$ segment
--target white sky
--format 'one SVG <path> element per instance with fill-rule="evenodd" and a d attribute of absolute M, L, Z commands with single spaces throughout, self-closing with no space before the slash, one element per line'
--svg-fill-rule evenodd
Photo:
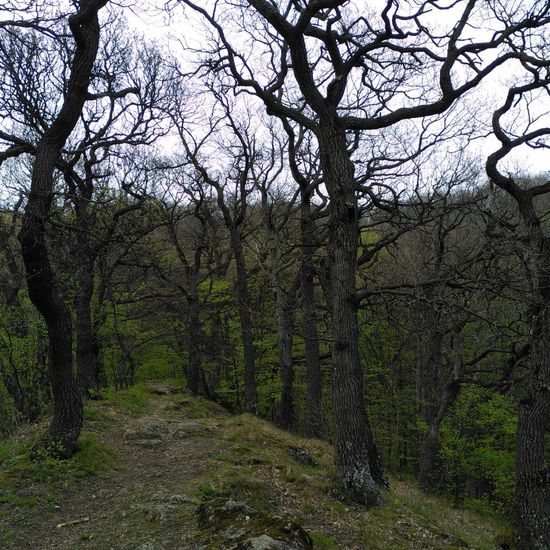
<path fill-rule="evenodd" d="M 175 40 L 180 40 L 194 47 L 199 47 L 203 39 L 198 21 L 197 15 L 187 9 L 186 14 L 193 17 L 193 22 L 188 20 L 182 13 L 182 9 L 175 9 L 174 18 L 171 23 L 166 16 L 161 14 L 155 14 L 150 10 L 141 10 L 137 9 L 127 15 L 130 25 L 145 36 L 162 44 L 170 44 L 169 49 L 175 53 L 182 50 Z M 513 173 L 522 172 L 533 173 L 550 172 L 550 152 L 543 150 L 535 151 L 526 147 L 509 155 L 501 167 Z M 493 107 L 498 106 L 506 94 L 507 89 L 505 83 L 510 81 L 514 74 L 514 67 L 509 65 L 491 75 L 481 87 L 475 92 L 478 98 L 480 94 L 487 98 L 494 98 L 488 104 L 486 112 L 479 113 L 480 117 L 488 120 Z M 473 155 L 483 158 L 495 150 L 499 144 L 496 138 L 492 137 L 476 140 L 471 146 Z M 441 25 L 446 26 L 445 13 L 451 25 L 454 18 L 451 12 L 438 12 Z M 382 0 L 377 0 L 369 2 L 371 9 L 376 3 L 381 5 Z M 151 6 L 151 2 L 145 5 Z"/>

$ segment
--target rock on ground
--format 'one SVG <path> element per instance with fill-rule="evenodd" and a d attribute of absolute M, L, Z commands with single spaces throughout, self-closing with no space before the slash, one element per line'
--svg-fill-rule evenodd
<path fill-rule="evenodd" d="M 208 550 L 223 548 L 227 550 L 313 550 L 312 540 L 302 527 L 286 519 L 259 512 L 243 503 L 224 499 L 216 499 L 200 506 L 197 511 L 200 529 L 210 534 L 210 538 L 204 548 Z"/>

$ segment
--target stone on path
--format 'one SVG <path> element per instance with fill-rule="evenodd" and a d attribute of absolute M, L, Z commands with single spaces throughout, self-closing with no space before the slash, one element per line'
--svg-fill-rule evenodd
<path fill-rule="evenodd" d="M 219 498 L 201 505 L 197 510 L 200 528 L 208 534 L 208 540 L 204 546 L 205 550 L 223 549 L 228 550 L 313 550 L 313 544 L 311 539 L 304 529 L 295 523 L 282 518 L 259 512 L 243 503 Z"/>

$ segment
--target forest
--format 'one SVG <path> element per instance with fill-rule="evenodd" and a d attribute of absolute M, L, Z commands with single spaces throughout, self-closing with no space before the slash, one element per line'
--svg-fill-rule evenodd
<path fill-rule="evenodd" d="M 550 550 L 550 172 L 550 4 L 545 0 L 176 0 L 161 2 L 90 0 L 5 0 L 0 8 L 0 448 L 26 426 L 46 421 L 24 460 L 69 460 L 77 451 L 87 405 L 147 381 L 178 381 L 191 394 L 216 402 L 232 414 L 249 413 L 297 435 L 334 445 L 334 485 L 345 500 L 372 510 L 382 504 L 396 477 L 413 481 L 425 495 L 441 495 L 455 505 L 505 517 L 513 532 L 508 548 Z"/>

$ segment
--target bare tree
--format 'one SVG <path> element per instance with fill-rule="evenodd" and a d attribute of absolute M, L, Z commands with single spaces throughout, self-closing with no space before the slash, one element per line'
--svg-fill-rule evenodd
<path fill-rule="evenodd" d="M 365 409 L 362 371 L 359 358 L 356 283 L 359 224 L 358 192 L 356 166 L 352 158 L 354 138 L 359 140 L 365 132 L 379 131 L 402 123 L 413 133 L 416 125 L 407 122 L 441 116 L 461 97 L 473 89 L 493 70 L 518 54 L 514 51 L 499 53 L 487 62 L 480 61 L 486 51 L 498 51 L 512 34 L 540 28 L 549 21 L 549 9 L 535 4 L 533 10 L 498 28 L 489 41 L 473 39 L 469 32 L 469 23 L 482 18 L 484 8 L 474 0 L 465 0 L 454 5 L 455 22 L 442 33 L 434 28 L 435 15 L 429 12 L 444 8 L 431 2 L 402 6 L 389 0 L 379 13 L 365 12 L 363 7 L 341 0 L 313 0 L 309 2 L 252 0 L 227 4 L 216 1 L 212 12 L 188 0 L 181 0 L 202 16 L 214 32 L 215 37 L 205 64 L 206 69 L 226 74 L 237 87 L 255 95 L 263 102 L 268 113 L 304 126 L 314 133 L 319 147 L 319 161 L 330 202 L 330 221 L 328 266 L 331 288 L 333 393 L 336 463 L 340 485 L 349 496 L 368 505 L 378 504 L 381 498 L 378 486 L 388 486 L 387 478 L 373 440 Z M 242 44 L 246 42 L 253 54 L 244 53 Z M 438 84 L 434 88 L 423 85 L 429 80 Z"/>
<path fill-rule="evenodd" d="M 318 154 L 314 146 L 312 134 L 303 127 L 294 128 L 287 119 L 282 118 L 283 127 L 288 136 L 288 161 L 290 172 L 300 191 L 300 214 L 301 274 L 302 335 L 304 340 L 305 354 L 305 364 L 307 376 L 306 434 L 311 437 L 321 437 L 325 428 L 322 406 L 322 387 L 321 364 L 315 289 L 315 253 L 320 244 L 320 240 L 316 234 L 318 219 L 325 214 L 326 200 L 323 199 L 314 204 L 315 193 L 321 182 L 318 164 Z"/>
<path fill-rule="evenodd" d="M 295 422 L 293 349 L 292 349 L 295 325 L 295 310 L 297 295 L 301 280 L 300 273 L 292 268 L 296 263 L 296 257 L 292 252 L 295 247 L 291 235 L 289 219 L 296 209 L 297 194 L 289 196 L 285 170 L 286 144 L 277 133 L 275 128 L 268 124 L 269 140 L 263 146 L 259 145 L 255 161 L 251 167 L 252 177 L 260 196 L 263 221 L 267 237 L 267 247 L 269 251 L 269 274 L 275 302 L 277 321 L 278 358 L 281 387 L 281 394 L 277 422 L 284 429 L 293 429 Z"/>
<path fill-rule="evenodd" d="M 215 191 L 217 204 L 227 229 L 236 269 L 236 281 L 239 314 L 244 356 L 244 376 L 245 408 L 248 412 L 257 413 L 256 349 L 255 349 L 252 317 L 253 305 L 249 287 L 248 276 L 243 241 L 243 230 L 249 204 L 249 197 L 254 189 L 251 170 L 256 154 L 254 138 L 250 126 L 250 117 L 241 122 L 233 111 L 234 107 L 232 94 L 222 94 L 210 88 L 207 97 L 214 102 L 214 111 L 213 118 L 207 126 L 205 136 L 199 137 L 193 128 L 192 121 L 185 111 L 189 106 L 189 102 L 182 95 L 176 96 L 176 103 L 173 107 L 171 115 L 176 127 L 189 164 L 195 171 L 194 177 L 199 185 L 208 185 Z M 217 147 L 221 158 L 221 167 L 208 165 L 204 150 L 212 146 Z M 220 137 L 219 128 L 220 126 L 227 134 Z M 175 93 L 181 94 L 182 88 Z"/>
<path fill-rule="evenodd" d="M 98 48 L 93 79 L 79 120 L 56 160 L 56 169 L 63 175 L 66 191 L 60 184 L 56 190 L 65 195 L 74 209 L 74 227 L 67 226 L 67 236 L 76 242 L 70 254 L 75 274 L 76 354 L 78 383 L 84 394 L 94 394 L 103 383 L 99 355 L 99 342 L 95 333 L 91 304 L 94 292 L 94 264 L 101 249 L 110 243 L 117 224 L 122 217 L 135 209 L 136 205 L 125 205 L 119 213 L 103 207 L 103 212 L 112 215 L 112 224 L 97 212 L 102 210 L 101 190 L 115 183 L 118 158 L 130 155 L 130 149 L 150 144 L 166 131 L 159 108 L 165 83 L 158 61 L 158 52 L 146 44 L 133 52 L 129 46 L 131 39 L 125 23 L 112 12 L 105 23 L 106 32 Z M 8 86 L 0 101 L 11 133 L 5 132 L 1 137 L 9 146 L 5 153 L 12 157 L 26 153 L 36 155 L 36 146 L 54 117 L 57 94 L 63 94 L 66 83 L 55 75 L 66 73 L 71 53 L 67 43 L 61 39 L 53 41 L 52 48 L 41 48 L 33 33 L 28 37 L 19 31 L 7 35 L 0 45 L 4 57 L 0 65 Z"/>
<path fill-rule="evenodd" d="M 204 337 L 201 325 L 201 315 L 203 308 L 200 297 L 199 286 L 210 274 L 206 268 L 211 263 L 212 247 L 220 245 L 210 243 L 210 226 L 209 199 L 201 185 L 181 168 L 168 167 L 164 170 L 163 183 L 165 189 L 159 202 L 160 217 L 164 220 L 170 246 L 167 253 L 161 246 L 160 257 L 155 262 L 155 267 L 161 279 L 180 296 L 184 298 L 185 306 L 178 311 L 186 310 L 187 324 L 186 323 L 187 336 L 186 340 L 187 364 L 185 371 L 187 387 L 193 394 L 210 395 L 210 387 L 205 378 L 201 363 Z M 170 250 L 174 250 L 177 261 L 177 268 L 170 259 Z"/>
<path fill-rule="evenodd" d="M 519 237 L 525 248 L 524 263 L 528 278 L 528 285 L 518 297 L 527 304 L 527 322 L 529 329 L 529 367 L 519 391 L 519 413 L 516 441 L 516 474 L 515 519 L 517 530 L 517 548 L 521 550 L 533 549 L 540 550 L 550 548 L 550 470 L 545 439 L 550 412 L 550 239 L 544 220 L 545 214 L 540 205 L 541 198 L 550 192 L 550 183 L 545 176 L 538 181 L 520 179 L 503 171 L 500 164 L 511 153 L 521 148 L 546 149 L 550 147 L 550 127 L 546 126 L 548 114 L 547 102 L 550 89 L 548 42 L 542 38 L 534 41 L 532 51 L 520 56 L 522 80 L 509 89 L 505 99 L 492 116 L 493 131 L 501 146 L 487 158 L 486 169 L 491 181 L 511 196 L 516 204 L 520 222 Z M 520 42 L 518 46 L 512 41 L 512 47 L 522 47 Z"/>
<path fill-rule="evenodd" d="M 58 292 L 56 276 L 51 266 L 46 242 L 45 229 L 53 195 L 54 171 L 61 150 L 78 121 L 86 100 L 94 62 L 98 51 L 100 29 L 98 19 L 98 11 L 107 4 L 106 0 L 88 0 L 82 1 L 77 12 L 69 17 L 68 22 L 76 47 L 72 61 L 70 75 L 61 109 L 51 124 L 45 131 L 37 145 L 30 192 L 22 222 L 20 238 L 26 271 L 29 296 L 46 321 L 50 343 L 50 379 L 54 400 L 54 415 L 48 431 L 47 446 L 56 454 L 65 457 L 73 454 L 81 428 L 83 416 L 82 400 L 73 375 L 71 312 Z"/>

